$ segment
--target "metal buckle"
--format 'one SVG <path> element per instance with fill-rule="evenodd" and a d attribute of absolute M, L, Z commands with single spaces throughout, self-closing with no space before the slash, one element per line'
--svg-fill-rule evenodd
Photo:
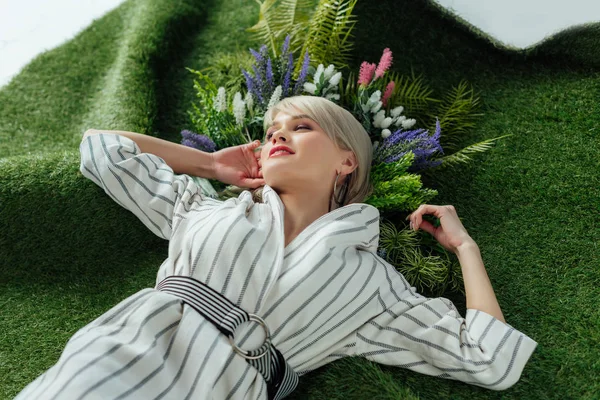
<path fill-rule="evenodd" d="M 263 328 L 265 332 L 266 338 L 264 343 L 268 343 L 269 345 L 265 350 L 265 351 L 260 354 L 255 356 L 251 356 L 249 352 L 242 349 L 236 345 L 233 339 L 233 336 L 228 336 L 230 342 L 235 352 L 247 359 L 258 359 L 264 356 L 269 350 L 271 344 L 270 331 L 265 321 L 257 315 L 248 313 L 249 317 L 249 321 L 254 321 L 259 323 Z"/>

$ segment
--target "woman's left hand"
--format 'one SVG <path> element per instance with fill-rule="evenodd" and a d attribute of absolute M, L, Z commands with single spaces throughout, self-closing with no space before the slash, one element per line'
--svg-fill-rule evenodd
<path fill-rule="evenodd" d="M 259 162 L 260 152 L 255 150 L 260 146 L 260 141 L 257 140 L 251 143 L 235 146 L 225 148 L 211 154 L 213 159 L 213 169 L 215 178 L 224 183 L 234 185 L 241 187 L 257 188 L 265 184 Z"/>

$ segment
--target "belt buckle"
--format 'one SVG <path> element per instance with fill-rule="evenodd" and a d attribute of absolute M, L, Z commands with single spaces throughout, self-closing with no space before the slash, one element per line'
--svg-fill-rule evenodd
<path fill-rule="evenodd" d="M 228 337 L 231 344 L 235 352 L 247 359 L 258 359 L 264 356 L 269 350 L 271 344 L 270 331 L 265 321 L 259 316 L 254 314 L 248 313 L 249 317 L 249 321 L 258 322 L 263 328 L 265 332 L 266 336 L 265 343 L 264 341 L 263 345 L 266 343 L 270 346 L 265 349 L 265 351 L 255 356 L 251 356 L 249 352 L 240 348 L 240 347 L 236 345 L 233 339 L 233 335 Z"/>

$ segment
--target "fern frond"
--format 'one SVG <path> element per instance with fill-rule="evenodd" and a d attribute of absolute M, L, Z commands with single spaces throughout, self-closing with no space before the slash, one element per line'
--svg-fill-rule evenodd
<path fill-rule="evenodd" d="M 432 97 L 433 90 L 426 85 L 423 80 L 423 76 L 402 76 L 396 72 L 388 74 L 389 78 L 386 83 L 393 80 L 395 82 L 395 86 L 391 96 L 388 102 L 390 109 L 398 106 L 402 106 L 406 109 L 405 114 L 411 117 L 416 114 L 422 113 L 426 112 L 433 103 L 440 103 L 441 100 Z"/>
<path fill-rule="evenodd" d="M 459 164 L 465 164 L 473 160 L 468 156 L 469 154 L 482 153 L 488 151 L 493 143 L 495 141 L 508 136 L 512 136 L 512 134 L 505 135 L 495 138 L 489 139 L 470 145 L 459 151 L 447 156 L 439 158 L 433 160 L 442 160 L 442 163 L 438 166 L 429 169 L 428 171 L 434 170 L 438 171 L 442 169 L 450 168 Z"/>
<path fill-rule="evenodd" d="M 311 15 L 316 5 L 315 0 L 266 0 L 263 2 L 256 0 L 260 5 L 259 20 L 255 25 L 247 29 L 247 31 L 254 33 L 254 39 L 270 45 L 273 53 L 276 57 L 286 35 L 290 34 L 290 49 L 293 53 L 298 50 L 305 39 L 308 29 Z"/>
<path fill-rule="evenodd" d="M 476 118 L 482 115 L 475 112 L 479 106 L 480 98 L 475 96 L 474 89 L 465 81 L 461 81 L 458 86 L 452 88 L 444 95 L 442 101 L 434 112 L 429 114 L 429 125 L 434 126 L 436 116 L 439 120 L 443 134 L 441 140 L 442 147 L 451 151 L 455 150 L 460 138 L 458 136 L 465 133 L 475 125 Z"/>
<path fill-rule="evenodd" d="M 351 32 L 357 22 L 357 18 L 352 13 L 357 0 L 320 0 L 316 10 L 311 20 L 306 40 L 300 53 L 309 52 L 312 66 L 334 64 L 338 70 L 347 67 L 353 45 L 351 38 Z M 301 67 L 297 66 L 296 75 Z"/>
<path fill-rule="evenodd" d="M 247 31 L 254 33 L 254 39 L 269 44 L 274 52 L 276 52 L 276 44 L 275 42 L 277 33 L 273 25 L 275 21 L 276 10 L 274 6 L 278 0 L 265 0 L 262 2 L 259 0 L 254 0 L 260 5 L 259 14 L 259 21 L 253 26 L 247 29 Z"/>

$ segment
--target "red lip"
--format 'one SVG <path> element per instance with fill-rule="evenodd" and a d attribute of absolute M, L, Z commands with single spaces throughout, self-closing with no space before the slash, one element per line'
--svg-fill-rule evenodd
<path fill-rule="evenodd" d="M 273 147 L 269 153 L 269 157 L 274 153 L 277 151 L 282 150 L 289 152 L 291 154 L 295 154 L 289 147 L 281 145 Z"/>

